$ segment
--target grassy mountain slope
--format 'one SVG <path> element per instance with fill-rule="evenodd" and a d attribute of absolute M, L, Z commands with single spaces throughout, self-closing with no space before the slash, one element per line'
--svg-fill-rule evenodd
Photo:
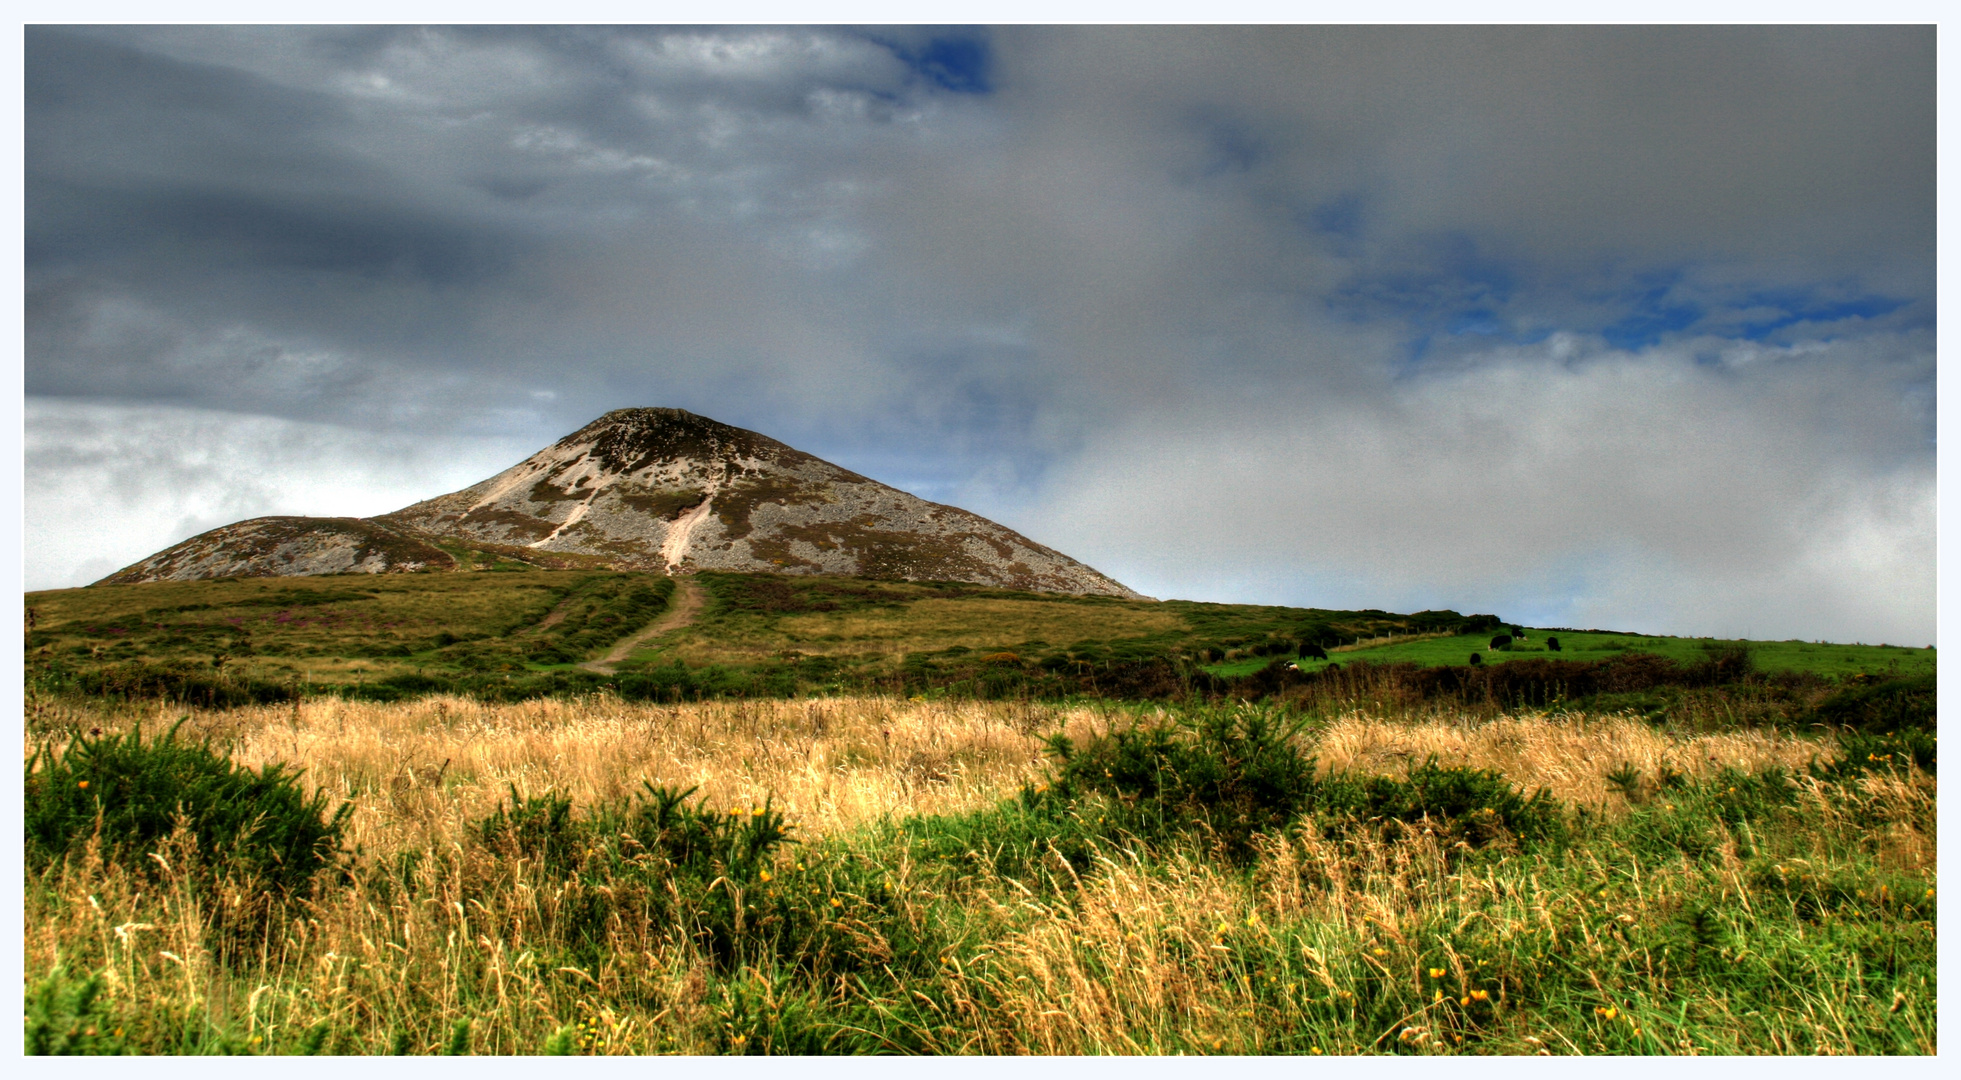
<path fill-rule="evenodd" d="M 1582 662 L 1646 653 L 1693 665 L 1712 643 L 1687 639 L 1563 630 L 1558 654 L 1547 652 L 1547 632 L 1533 631 L 1504 652 L 1488 648 L 1499 619 L 1446 611 L 1399 614 L 1020 592 L 971 584 L 706 571 L 695 576 L 708 601 L 693 624 L 653 639 L 621 665 L 614 687 L 639 696 L 777 695 L 853 688 L 914 692 L 938 688 L 984 696 L 1174 696 L 1193 689 L 1261 696 L 1340 662 L 1352 671 L 1358 661 L 1458 666 L 1478 650 L 1488 666 L 1530 657 Z M 275 700 L 308 690 L 387 696 L 446 689 L 513 697 L 601 688 L 607 679 L 575 669 L 663 614 L 674 582 L 660 574 L 585 569 L 523 569 L 489 573 L 319 576 L 114 585 L 28 594 L 27 666 L 31 683 L 55 690 L 209 700 Z M 1758 671 L 1898 677 L 1932 673 L 1932 650 L 1787 642 L 1751 643 Z M 1302 675 L 1279 671 L 1305 644 L 1321 644 L 1329 660 L 1299 660 Z"/>

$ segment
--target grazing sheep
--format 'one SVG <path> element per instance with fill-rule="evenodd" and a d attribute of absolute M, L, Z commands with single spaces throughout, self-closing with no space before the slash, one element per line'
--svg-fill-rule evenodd
<path fill-rule="evenodd" d="M 1482 659 L 1481 654 L 1474 652 L 1469 656 L 1469 664 L 1472 666 L 1478 666 L 1482 664 Z"/>
<path fill-rule="evenodd" d="M 1489 646 L 1492 651 L 1502 651 L 1508 649 L 1514 639 L 1508 635 L 1501 634 L 1491 638 Z"/>
<path fill-rule="evenodd" d="M 1546 648 L 1550 651 L 1557 652 L 1561 650 L 1561 646 L 1557 637 L 1549 637 L 1546 641 Z"/>

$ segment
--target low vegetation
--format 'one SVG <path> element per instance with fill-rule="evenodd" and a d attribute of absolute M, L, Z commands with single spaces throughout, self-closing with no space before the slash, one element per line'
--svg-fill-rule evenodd
<path fill-rule="evenodd" d="M 29 790 L 53 790 L 55 763 L 93 760 L 113 744 L 119 769 L 152 776 L 142 758 L 210 746 L 245 775 L 301 776 L 338 854 L 310 867 L 312 889 L 278 892 L 264 920 L 224 921 L 222 895 L 253 879 L 246 868 L 204 869 L 225 847 L 190 815 L 148 852 L 75 832 L 31 855 L 27 883 L 27 1041 L 32 1052 L 529 1053 L 1932 1053 L 1935 1049 L 1935 780 L 1910 760 L 1852 759 L 1830 739 L 1775 730 L 1672 731 L 1627 715 L 1518 713 L 1470 723 L 1412 713 L 1315 715 L 1262 706 L 1175 707 L 866 698 L 653 706 L 597 697 L 503 704 L 439 697 L 394 704 L 329 699 L 179 714 L 152 706 L 70 701 L 49 707 L 30 728 Z"/>
<path fill-rule="evenodd" d="M 1796 724 L 1841 684 L 1931 675 L 1933 651 L 1877 646 L 1718 642 L 1506 626 L 1495 616 L 1430 611 L 1409 615 L 1020 593 L 961 583 L 703 572 L 692 579 L 708 601 L 692 624 L 649 640 L 607 676 L 579 667 L 664 614 L 675 593 L 672 578 L 614 571 L 521 569 L 502 572 L 238 580 L 117 586 L 29 594 L 28 683 L 35 694 L 159 698 L 207 707 L 283 701 L 320 694 L 372 701 L 451 692 L 497 702 L 608 691 L 628 700 L 675 701 L 867 693 L 1064 701 L 1082 697 L 1156 701 L 1281 699 L 1316 708 L 1358 697 L 1381 704 L 1428 700 L 1443 710 L 1559 705 L 1597 711 L 1631 709 L 1676 723 L 1695 715 Z M 1503 651 L 1488 646 L 1498 635 L 1513 639 Z"/>
<path fill-rule="evenodd" d="M 1928 1054 L 1936 1052 L 1936 691 L 1932 649 L 1702 641 L 1515 626 L 1486 614 L 1361 612 L 1046 596 L 962 584 L 700 573 L 680 608 L 675 581 L 656 575 L 573 568 L 101 587 L 29 595 L 25 772 L 25 1038 L 29 1053 L 381 1053 Z M 693 624 L 653 637 L 610 676 L 579 667 L 664 617 L 677 619 L 707 599 Z"/>

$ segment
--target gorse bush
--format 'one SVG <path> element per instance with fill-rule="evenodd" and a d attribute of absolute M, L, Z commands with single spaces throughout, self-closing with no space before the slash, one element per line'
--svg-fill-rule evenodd
<path fill-rule="evenodd" d="M 299 893 L 340 854 L 343 829 L 353 804 L 333 808 L 324 791 L 308 796 L 299 785 L 300 773 L 276 762 L 256 771 L 239 766 L 207 744 L 179 740 L 180 722 L 163 735 L 146 740 L 136 728 L 123 735 L 77 735 L 63 748 L 46 742 L 26 761 L 23 810 L 26 864 L 41 871 L 99 837 L 104 857 L 118 859 L 143 872 L 155 872 L 158 864 L 145 857 L 182 825 L 195 839 L 203 869 L 210 874 L 238 874 L 277 893 Z"/>
<path fill-rule="evenodd" d="M 1049 797 L 1068 801 L 1092 793 L 1105 796 L 1126 813 L 1130 827 L 1167 834 L 1199 825 L 1219 838 L 1232 855 L 1246 856 L 1253 834 L 1280 830 L 1307 815 L 1334 827 L 1365 821 L 1435 822 L 1479 845 L 1506 835 L 1529 839 L 1556 837 L 1563 825 L 1565 808 L 1544 789 L 1527 797 L 1498 772 L 1438 764 L 1433 756 L 1401 777 L 1339 773 L 1317 776 L 1317 761 L 1299 748 L 1303 720 L 1288 721 L 1269 709 L 1246 706 L 1195 711 L 1178 719 L 1117 728 L 1079 744 L 1062 735 L 1050 738 L 1047 748 L 1057 763 Z"/>
<path fill-rule="evenodd" d="M 1831 695 L 1816 707 L 1811 718 L 1815 723 L 1873 733 L 1886 733 L 1912 731 L 1931 733 L 1935 730 L 1937 715 L 1937 692 L 1935 676 L 1927 675 L 1887 680 L 1870 685 L 1855 685 Z"/>
<path fill-rule="evenodd" d="M 1430 821 L 1459 832 L 1473 844 L 1484 843 L 1508 834 L 1524 839 L 1548 839 L 1560 836 L 1565 820 L 1565 807 L 1545 789 L 1524 796 L 1508 778 L 1494 770 L 1439 765 L 1433 755 L 1402 778 L 1337 773 L 1323 780 L 1314 790 L 1313 809 L 1317 816 L 1330 821 L 1396 820 L 1407 823 Z"/>
<path fill-rule="evenodd" d="M 624 860 L 655 860 L 664 870 L 697 875 L 732 875 L 745 880 L 755 876 L 779 847 L 792 842 L 784 816 L 770 805 L 718 815 L 703 802 L 689 803 L 695 789 L 678 790 L 643 782 L 643 790 L 622 804 L 602 804 L 583 814 L 576 813 L 570 800 L 551 792 L 526 798 L 511 786 L 509 801 L 476 823 L 474 830 L 480 839 L 497 850 L 561 870 L 596 852 Z"/>
<path fill-rule="evenodd" d="M 1079 746 L 1065 735 L 1051 736 L 1046 748 L 1057 764 L 1052 786 L 1058 797 L 1069 798 L 1094 792 L 1112 796 L 1148 827 L 1173 831 L 1201 822 L 1242 854 L 1252 833 L 1280 828 L 1295 817 L 1314 791 L 1314 760 L 1301 754 L 1295 742 L 1302 722 L 1284 720 L 1272 710 L 1241 707 L 1197 710 L 1176 719 L 1114 729 Z"/>
<path fill-rule="evenodd" d="M 784 816 L 769 805 L 717 814 L 702 801 L 688 802 L 694 791 L 657 787 L 643 781 L 643 790 L 624 802 L 601 803 L 582 813 L 556 792 L 527 797 L 511 789 L 509 801 L 473 825 L 475 836 L 514 867 L 522 860 L 548 879 L 569 879 L 579 887 L 567 892 L 560 909 L 562 931 L 582 960 L 603 948 L 615 919 L 634 918 L 677 926 L 724 965 L 772 949 L 811 930 L 813 907 L 771 887 L 773 857 L 784 845 L 795 843 Z"/>
<path fill-rule="evenodd" d="M 1810 770 L 1813 775 L 1823 779 L 1842 782 L 1870 773 L 1904 772 L 1910 766 L 1930 774 L 1936 774 L 1937 737 L 1930 731 L 1902 730 L 1881 734 L 1853 731 L 1839 737 L 1840 756 L 1828 764 L 1813 764 Z"/>
<path fill-rule="evenodd" d="M 122 1031 L 103 998 L 104 980 L 99 974 L 78 979 L 59 969 L 29 988 L 24 1000 L 25 1026 L 23 1052 L 37 1056 L 98 1055 L 122 1055 L 130 1052 L 122 1037 Z"/>

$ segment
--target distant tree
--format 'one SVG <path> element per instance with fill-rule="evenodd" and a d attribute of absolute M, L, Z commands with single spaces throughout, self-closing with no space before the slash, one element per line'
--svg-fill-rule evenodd
<path fill-rule="evenodd" d="M 1512 643 L 1513 639 L 1509 635 L 1500 634 L 1491 639 L 1489 645 L 1490 649 L 1494 651 L 1502 651 L 1508 649 Z"/>
<path fill-rule="evenodd" d="M 1549 637 L 1546 641 L 1546 648 L 1550 651 L 1557 652 L 1561 650 L 1561 646 L 1557 637 Z"/>
<path fill-rule="evenodd" d="M 1482 664 L 1482 659 L 1481 654 L 1474 652 L 1469 656 L 1469 664 L 1472 666 L 1477 666 Z"/>
<path fill-rule="evenodd" d="M 1298 649 L 1298 659 L 1312 658 L 1325 660 L 1328 656 L 1326 650 L 1318 644 L 1313 642 L 1302 642 Z"/>

